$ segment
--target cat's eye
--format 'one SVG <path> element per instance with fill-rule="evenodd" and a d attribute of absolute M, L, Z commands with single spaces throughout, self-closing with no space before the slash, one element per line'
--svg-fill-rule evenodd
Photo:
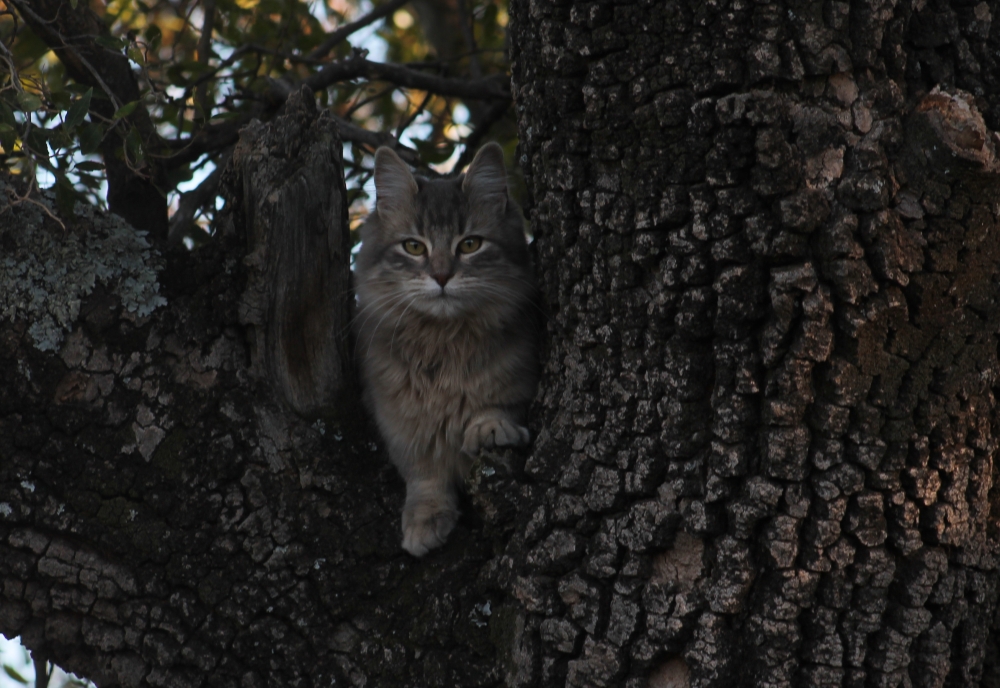
<path fill-rule="evenodd" d="M 457 249 L 458 253 L 465 254 L 471 254 L 478 250 L 482 244 L 482 239 L 479 237 L 468 237 L 459 242 Z"/>
<path fill-rule="evenodd" d="M 427 250 L 425 244 L 419 241 L 410 239 L 412 240 L 404 240 L 402 243 L 404 249 L 409 255 L 420 256 L 425 254 Z"/>

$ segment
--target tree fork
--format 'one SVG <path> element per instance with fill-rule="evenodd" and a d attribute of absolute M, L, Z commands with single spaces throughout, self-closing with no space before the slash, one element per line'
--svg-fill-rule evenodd
<path fill-rule="evenodd" d="M 497 685 L 490 621 L 501 597 L 479 573 L 494 551 L 470 505 L 445 552 L 418 562 L 401 551 L 398 520 L 405 492 L 359 408 L 347 337 L 348 272 L 346 204 L 337 127 L 305 91 L 294 95 L 274 123 L 248 126 L 225 176 L 227 207 L 216 241 L 191 253 L 152 246 L 120 219 L 91 210 L 66 234 L 30 202 L 7 208 L 1 238 L 16 267 L 3 274 L 4 317 L 0 349 L 0 633 L 21 636 L 27 648 L 104 686 L 418 685 L 421 681 Z M 44 279 L 47 254 L 75 257 L 60 281 Z"/>

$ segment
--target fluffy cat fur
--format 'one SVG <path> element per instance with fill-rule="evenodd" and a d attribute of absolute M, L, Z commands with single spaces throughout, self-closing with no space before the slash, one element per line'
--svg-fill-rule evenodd
<path fill-rule="evenodd" d="M 523 416 L 537 384 L 537 348 L 536 289 L 520 209 L 509 197 L 502 152 L 497 144 L 488 144 L 480 150 L 464 176 L 446 181 L 416 178 L 392 150 L 380 147 L 375 156 L 376 208 L 362 229 L 355 276 L 359 307 L 353 323 L 366 405 L 375 417 L 392 459 L 406 483 L 406 499 L 402 517 L 403 547 L 417 557 L 443 544 L 458 518 L 456 487 L 467 473 L 471 458 L 484 447 L 525 445 L 530 437 Z"/>

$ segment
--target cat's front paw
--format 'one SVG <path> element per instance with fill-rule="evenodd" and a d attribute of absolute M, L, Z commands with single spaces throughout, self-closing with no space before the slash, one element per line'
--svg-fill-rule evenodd
<path fill-rule="evenodd" d="M 440 500 L 421 500 L 412 502 L 408 501 L 403 512 L 402 522 L 403 538 L 402 547 L 414 557 L 422 557 L 430 550 L 442 546 L 456 523 L 459 515 L 457 510 L 448 503 L 444 503 Z"/>
<path fill-rule="evenodd" d="M 504 417 L 491 416 L 475 420 L 469 424 L 464 433 L 462 451 L 472 455 L 477 454 L 483 448 L 490 448 L 508 446 L 523 446 L 529 443 L 530 437 L 528 429 Z"/>

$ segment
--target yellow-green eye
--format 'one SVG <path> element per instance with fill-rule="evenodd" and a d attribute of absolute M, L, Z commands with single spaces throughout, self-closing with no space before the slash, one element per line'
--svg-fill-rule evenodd
<path fill-rule="evenodd" d="M 424 255 L 426 252 L 426 248 L 425 244 L 419 241 L 410 239 L 412 240 L 404 240 L 402 243 L 404 249 L 408 254 L 416 256 Z"/>
<path fill-rule="evenodd" d="M 459 242 L 457 249 L 460 254 L 471 254 L 478 250 L 482 244 L 482 239 L 478 237 L 468 237 Z"/>

